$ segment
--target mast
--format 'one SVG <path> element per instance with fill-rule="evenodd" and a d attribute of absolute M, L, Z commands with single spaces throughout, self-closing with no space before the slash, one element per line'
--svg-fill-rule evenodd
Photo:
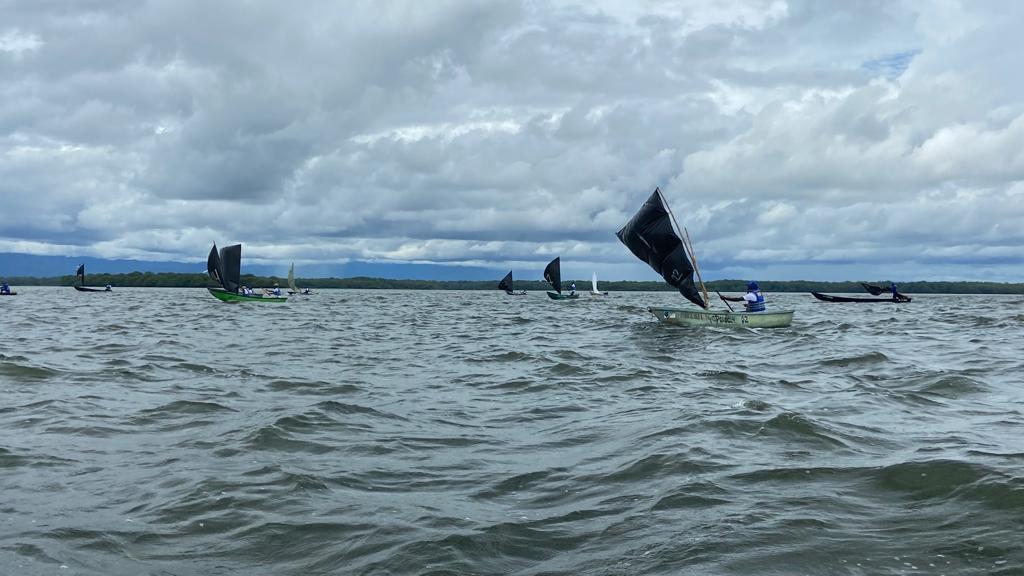
<path fill-rule="evenodd" d="M 688 231 L 679 227 L 671 207 L 658 187 L 657 191 L 668 213 L 673 226 L 683 245 L 684 250 L 688 252 L 688 256 L 693 264 L 694 270 L 697 275 L 705 301 L 705 309 L 709 308 L 710 304 L 709 295 L 701 277 L 695 256 L 692 249 L 692 245 L 688 246 L 689 242 L 689 236 Z M 680 230 L 684 230 L 686 240 L 683 242 L 683 234 L 680 234 Z"/>
<path fill-rule="evenodd" d="M 688 230 L 684 228 L 686 239 L 687 250 L 689 251 L 691 260 L 692 260 L 694 268 L 701 286 L 702 291 L 709 309 L 710 305 L 710 299 L 709 294 L 703 282 L 696 257 L 692 247 L 692 242 L 689 235 Z"/>

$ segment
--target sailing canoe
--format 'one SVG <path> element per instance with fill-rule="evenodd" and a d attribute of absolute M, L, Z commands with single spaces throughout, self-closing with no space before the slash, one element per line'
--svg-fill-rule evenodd
<path fill-rule="evenodd" d="M 660 189 L 656 188 L 640 209 L 615 235 L 635 256 L 661 275 L 667 283 L 677 288 L 684 297 L 702 309 L 692 310 L 669 308 L 647 308 L 661 321 L 668 324 L 692 326 L 763 327 L 768 328 L 789 326 L 792 321 L 793 310 L 785 310 L 766 312 L 708 311 L 707 293 L 696 267 L 688 235 L 685 243 L 681 235 Z M 700 290 L 692 277 L 696 271 L 700 285 Z"/>
<path fill-rule="evenodd" d="M 256 302 L 275 303 L 288 301 L 286 297 L 272 296 L 257 294 L 245 294 L 241 292 L 240 275 L 241 244 L 224 247 L 218 252 L 216 244 L 214 244 L 208 256 L 208 273 L 211 279 L 219 284 L 221 288 L 214 288 L 208 287 L 208 291 L 219 300 L 225 302 Z"/>
<path fill-rule="evenodd" d="M 814 292 L 810 292 L 814 297 L 820 301 L 836 303 L 894 303 L 893 298 L 871 298 L 849 297 L 831 295 Z M 906 303 L 911 302 L 912 298 L 901 294 L 900 299 L 895 303 Z"/>
<path fill-rule="evenodd" d="M 578 298 L 578 294 L 574 293 L 570 294 L 562 294 L 562 287 L 560 269 L 560 257 L 555 257 L 546 267 L 544 271 L 544 279 L 555 289 L 555 293 L 550 291 L 546 292 L 549 298 L 553 300 L 574 300 Z"/>
<path fill-rule="evenodd" d="M 743 312 L 709 311 L 669 308 L 661 308 L 649 307 L 648 311 L 666 324 L 681 326 L 718 326 L 738 328 L 768 328 L 787 327 L 791 325 L 794 311 L 790 310 L 765 312 Z"/>
<path fill-rule="evenodd" d="M 105 288 L 96 288 L 86 287 L 85 265 L 81 264 L 76 271 L 76 276 L 80 278 L 82 284 L 73 286 L 78 292 L 109 292 L 113 291 L 109 287 Z"/>
<path fill-rule="evenodd" d="M 511 269 L 508 274 L 499 282 L 498 289 L 504 291 L 507 295 L 514 296 L 525 295 L 528 293 L 524 290 L 516 291 L 514 288 L 514 283 Z"/>

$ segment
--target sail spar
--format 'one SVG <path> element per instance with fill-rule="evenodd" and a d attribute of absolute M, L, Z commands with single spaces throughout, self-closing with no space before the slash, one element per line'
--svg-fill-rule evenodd
<path fill-rule="evenodd" d="M 556 292 L 561 293 L 562 291 L 560 268 L 560 257 L 555 257 L 546 267 L 544 271 L 544 279 L 553 287 Z"/>
<path fill-rule="evenodd" d="M 635 256 L 660 274 L 667 283 L 677 288 L 681 294 L 693 303 L 703 308 L 708 308 L 707 303 L 695 284 L 693 276 L 694 268 L 688 256 L 681 238 L 674 228 L 668 208 L 660 189 L 656 188 L 640 209 L 615 235 L 626 245 Z"/>
<path fill-rule="evenodd" d="M 508 271 L 510 272 L 499 282 L 498 289 L 506 292 L 511 294 L 513 291 L 513 280 L 512 271 Z"/>

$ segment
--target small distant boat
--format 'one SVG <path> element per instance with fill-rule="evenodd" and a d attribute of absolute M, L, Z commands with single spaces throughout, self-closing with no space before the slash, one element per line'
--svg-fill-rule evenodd
<path fill-rule="evenodd" d="M 218 299 L 225 302 L 249 302 L 282 303 L 286 301 L 287 297 L 268 296 L 260 294 L 245 294 L 239 293 L 240 283 L 240 266 L 241 244 L 226 247 L 218 251 L 215 243 L 208 256 L 208 274 L 213 281 L 217 282 L 220 288 L 208 288 L 209 292 Z"/>
<path fill-rule="evenodd" d="M 292 263 L 288 275 L 288 285 L 289 287 L 288 294 L 293 295 L 311 295 L 312 293 L 310 289 L 306 288 L 300 291 L 296 286 L 294 276 L 294 263 Z"/>
<path fill-rule="evenodd" d="M 524 290 L 518 291 L 514 290 L 514 285 L 512 271 L 510 270 L 508 274 L 499 282 L 498 289 L 504 291 L 508 295 L 525 295 L 528 293 Z"/>
<path fill-rule="evenodd" d="M 18 293 L 16 291 L 13 291 L 9 292 L 0 292 L 0 296 L 16 296 Z"/>
<path fill-rule="evenodd" d="M 637 212 L 616 235 L 635 256 L 660 274 L 667 283 L 677 288 L 684 297 L 701 308 L 701 310 L 649 307 L 648 311 L 664 323 L 686 326 L 711 326 L 763 328 L 786 327 L 792 323 L 793 310 L 758 312 L 708 311 L 709 296 L 701 278 L 687 232 L 685 242 L 676 227 L 670 209 L 658 187 Z M 700 290 L 693 279 L 696 272 Z"/>
<path fill-rule="evenodd" d="M 596 271 L 592 275 L 592 289 L 590 292 L 591 295 L 596 296 L 600 296 L 607 295 L 609 292 L 602 292 L 598 290 Z"/>
<path fill-rule="evenodd" d="M 579 295 L 577 293 L 563 294 L 562 289 L 560 269 L 560 257 L 555 257 L 546 267 L 544 271 L 544 278 L 555 290 L 555 292 L 547 291 L 546 294 L 553 300 L 560 300 L 577 299 Z"/>
<path fill-rule="evenodd" d="M 831 295 L 814 292 L 810 292 L 814 297 L 821 301 L 835 303 L 908 303 L 912 301 L 911 297 L 899 294 L 897 299 L 889 298 L 874 298 L 848 297 Z"/>
<path fill-rule="evenodd" d="M 76 276 L 80 277 L 81 283 L 80 285 L 73 285 L 74 289 L 80 292 L 111 292 L 112 288 L 109 284 L 104 288 L 94 288 L 85 286 L 85 268 L 84 264 L 81 264 L 76 271 Z"/>

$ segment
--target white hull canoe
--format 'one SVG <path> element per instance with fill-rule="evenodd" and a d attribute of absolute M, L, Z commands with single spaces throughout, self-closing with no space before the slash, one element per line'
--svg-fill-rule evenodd
<path fill-rule="evenodd" d="M 682 326 L 717 326 L 741 328 L 765 328 L 788 327 L 792 321 L 794 311 L 788 310 L 765 312 L 744 312 L 710 311 L 651 307 L 647 310 L 655 315 L 659 320 L 667 324 Z"/>

